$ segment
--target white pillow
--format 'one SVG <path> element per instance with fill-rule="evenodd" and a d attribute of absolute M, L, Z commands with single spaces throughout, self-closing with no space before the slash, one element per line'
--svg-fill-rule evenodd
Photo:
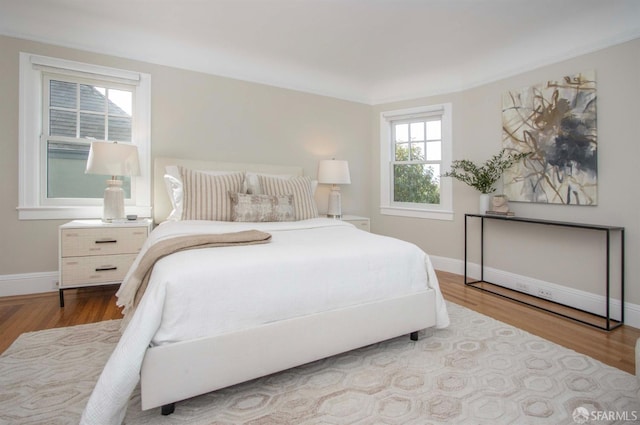
<path fill-rule="evenodd" d="M 167 192 L 171 202 L 172 210 L 166 220 L 175 221 L 181 220 L 183 207 L 183 185 L 181 180 L 169 174 L 165 174 L 164 179 L 166 187 Z"/>
<path fill-rule="evenodd" d="M 172 206 L 172 210 L 166 220 L 175 221 L 179 221 L 182 219 L 183 209 L 183 201 L 184 195 L 183 184 L 179 168 L 177 165 L 169 165 L 165 167 L 165 173 L 164 177 L 166 189 Z M 198 170 L 197 170 L 202 173 L 210 175 L 224 175 L 238 173 L 239 171 Z"/>

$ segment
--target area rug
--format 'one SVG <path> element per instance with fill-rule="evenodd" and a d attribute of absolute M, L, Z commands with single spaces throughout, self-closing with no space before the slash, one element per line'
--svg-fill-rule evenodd
<path fill-rule="evenodd" d="M 421 331 L 419 342 L 413 342 L 407 337 L 396 338 L 178 403 L 174 414 L 163 418 L 158 409 L 141 412 L 139 390 L 131 398 L 125 424 L 315 424 L 574 424 L 578 423 L 619 424 L 640 423 L 640 388 L 637 377 L 455 304 L 448 303 L 452 326 L 446 329 Z M 23 334 L 0 358 L 0 424 L 77 424 L 97 377 L 118 339 L 118 320 Z"/>

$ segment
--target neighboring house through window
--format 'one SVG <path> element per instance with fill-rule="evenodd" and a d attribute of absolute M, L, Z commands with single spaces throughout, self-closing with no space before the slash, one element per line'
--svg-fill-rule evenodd
<path fill-rule="evenodd" d="M 381 127 L 381 214 L 450 220 L 453 218 L 452 207 L 452 192 L 450 179 L 441 179 L 440 175 L 451 162 L 452 141 L 451 116 L 451 103 L 400 110 L 383 112 L 380 119 Z"/>
<path fill-rule="evenodd" d="M 72 218 L 100 217 L 102 213 L 102 198 L 108 176 L 84 174 L 90 144 L 93 140 L 136 144 L 139 152 L 141 177 L 124 178 L 126 212 L 150 217 L 150 75 L 23 53 L 20 57 L 20 178 L 19 215 L 21 219 Z"/>

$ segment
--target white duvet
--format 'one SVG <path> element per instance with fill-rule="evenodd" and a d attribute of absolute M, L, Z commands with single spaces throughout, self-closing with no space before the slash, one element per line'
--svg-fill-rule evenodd
<path fill-rule="evenodd" d="M 146 293 L 132 316 L 119 342 L 101 374 L 82 417 L 81 424 L 121 424 L 131 394 L 139 380 L 141 364 L 147 347 L 220 334 L 269 322 L 416 292 L 428 287 L 436 291 L 436 327 L 446 327 L 449 322 L 445 304 L 439 289 L 437 278 L 427 255 L 415 245 L 395 239 L 364 232 L 345 222 L 327 219 L 314 219 L 295 222 L 267 223 L 246 223 L 195 221 L 167 222 L 153 230 L 131 270 L 151 244 L 170 237 L 201 233 L 224 233 L 255 229 L 273 234 L 270 242 L 266 244 L 198 249 L 176 253 L 159 260 L 154 267 Z M 128 297 L 127 275 L 117 294 L 123 299 Z"/>

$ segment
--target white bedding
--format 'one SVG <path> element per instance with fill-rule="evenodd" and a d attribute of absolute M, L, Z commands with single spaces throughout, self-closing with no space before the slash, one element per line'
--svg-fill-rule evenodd
<path fill-rule="evenodd" d="M 139 373 L 144 353 L 149 345 L 157 345 L 216 335 L 269 322 L 416 292 L 428 286 L 436 291 L 437 327 L 447 327 L 449 320 L 435 273 L 427 255 L 413 244 L 361 231 L 348 223 L 327 219 L 313 219 L 295 222 L 265 223 L 244 223 L 195 221 L 167 222 L 154 229 L 138 257 L 155 241 L 175 236 L 199 233 L 222 233 L 256 229 L 271 233 L 273 238 L 269 244 L 200 249 L 177 253 L 159 260 L 153 270 L 147 290 L 101 375 L 82 417 L 82 424 L 121 424 L 128 400 L 139 379 Z M 122 301 L 131 295 L 126 277 L 118 294 Z"/>

